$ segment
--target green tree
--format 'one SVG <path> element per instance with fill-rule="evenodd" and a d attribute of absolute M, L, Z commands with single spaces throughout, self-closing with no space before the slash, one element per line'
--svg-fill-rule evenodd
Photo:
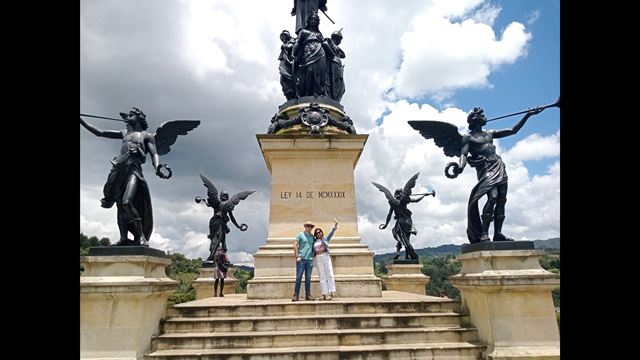
<path fill-rule="evenodd" d="M 380 262 L 376 262 L 375 264 L 374 262 L 374 275 L 380 278 L 384 278 L 387 275 L 388 271 L 386 268 L 385 264 Z M 383 281 L 382 286 L 382 290 L 387 290 L 386 285 Z"/>
<path fill-rule="evenodd" d="M 254 277 L 254 269 L 249 270 L 245 270 L 239 267 L 237 267 L 235 273 L 234 272 L 234 277 L 239 280 L 236 289 L 236 293 L 246 293 L 247 289 L 246 291 L 248 281 Z"/>
<path fill-rule="evenodd" d="M 183 254 L 175 252 L 177 253 L 168 253 L 168 255 L 171 260 L 171 264 L 165 269 L 167 276 L 173 279 L 175 274 L 182 273 L 186 273 L 199 274 L 199 268 L 201 268 L 203 262 L 201 258 L 194 259 L 190 259 L 186 258 Z"/>
<path fill-rule="evenodd" d="M 443 256 L 433 256 L 423 258 L 423 262 L 422 273 L 430 277 L 429 283 L 427 284 L 426 295 L 439 296 L 442 290 L 450 298 L 460 300 L 460 294 L 458 289 L 457 289 L 449 282 L 448 277 L 459 273 L 461 266 L 460 262 L 451 253 Z"/>
<path fill-rule="evenodd" d="M 554 256 L 546 254 L 539 259 L 540 266 L 546 270 L 548 270 L 555 269 L 560 270 L 560 257 L 558 256 Z"/>
<path fill-rule="evenodd" d="M 99 240 L 96 236 L 88 237 L 81 232 L 80 233 L 80 256 L 84 256 L 87 255 L 90 247 L 103 246 L 107 246 L 111 245 L 109 238 L 105 237 Z"/>
<path fill-rule="evenodd" d="M 111 246 L 110 239 L 106 237 L 103 237 L 103 238 L 99 240 L 99 245 L 97 246 Z"/>
<path fill-rule="evenodd" d="M 384 263 L 377 262 L 375 263 L 374 264 L 374 274 L 379 277 L 385 277 L 388 272 Z"/>
<path fill-rule="evenodd" d="M 199 277 L 199 269 L 202 265 L 202 258 L 193 259 L 189 259 L 182 254 L 177 252 L 175 253 L 167 253 L 172 263 L 164 270 L 169 278 L 179 281 L 178 287 L 174 293 L 169 296 L 168 302 L 168 306 L 185 302 L 196 300 L 196 290 L 192 286 L 192 282 Z"/>
<path fill-rule="evenodd" d="M 554 306 L 555 307 L 559 308 L 560 306 L 560 289 L 559 287 L 555 289 L 553 289 L 552 294 Z"/>

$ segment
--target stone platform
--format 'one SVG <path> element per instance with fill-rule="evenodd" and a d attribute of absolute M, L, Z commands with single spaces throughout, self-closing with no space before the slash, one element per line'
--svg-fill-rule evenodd
<path fill-rule="evenodd" d="M 208 298 L 172 306 L 168 311 L 167 318 L 163 323 L 162 335 L 155 336 L 152 341 L 152 348 L 144 359 L 199 359 L 255 360 L 332 359 L 450 359 L 477 360 L 485 346 L 478 343 L 476 330 L 467 326 L 468 320 L 467 315 L 460 312 L 460 303 L 454 300 L 394 291 L 383 291 L 381 297 L 369 298 L 335 298 L 330 301 L 251 300 L 242 294 L 229 295 L 223 298 Z"/>
<path fill-rule="evenodd" d="M 387 276 L 382 278 L 387 290 L 402 291 L 422 295 L 426 295 L 426 287 L 430 278 L 421 272 L 422 264 L 419 264 L 417 260 L 394 260 L 394 263 L 386 265 L 387 271 Z"/>
<path fill-rule="evenodd" d="M 80 261 L 85 270 L 80 277 L 80 358 L 96 360 L 110 359 L 125 360 L 140 360 L 145 352 L 149 350 L 151 336 L 158 332 L 160 319 L 166 314 L 167 298 L 178 287 L 178 282 L 168 278 L 165 273 L 165 267 L 171 263 L 162 250 L 139 246 L 90 248 L 89 256 L 81 256 Z"/>
<path fill-rule="evenodd" d="M 483 357 L 488 360 L 552 360 L 560 358 L 560 338 L 551 291 L 560 285 L 559 275 L 548 272 L 540 266 L 539 259 L 545 252 L 537 250 L 495 250 L 470 252 L 457 256 L 462 265 L 460 274 L 449 277 L 451 283 L 460 290 L 464 306 L 469 310 L 471 323 L 478 328 L 479 339 L 488 346 Z"/>
<path fill-rule="evenodd" d="M 201 299 L 210 297 L 214 297 L 214 285 L 215 279 L 213 278 L 213 274 L 216 269 L 215 267 L 205 266 L 206 267 L 199 268 L 200 276 L 192 282 L 192 286 L 196 289 L 196 299 Z M 224 283 L 223 295 L 235 294 L 238 281 L 234 276 L 236 270 L 235 266 L 230 266 L 227 273 Z"/>

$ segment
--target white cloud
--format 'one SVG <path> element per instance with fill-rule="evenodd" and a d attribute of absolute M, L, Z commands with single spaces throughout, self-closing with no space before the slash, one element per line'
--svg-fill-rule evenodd
<path fill-rule="evenodd" d="M 534 11 L 528 16 L 526 21 L 529 26 L 530 26 L 539 18 L 541 13 L 539 12 L 541 11 L 538 10 Z"/>
<path fill-rule="evenodd" d="M 472 16 L 472 19 L 477 22 L 485 24 L 489 26 L 493 26 L 494 21 L 498 16 L 501 11 L 501 7 L 488 3 L 484 3 Z"/>
<path fill-rule="evenodd" d="M 113 244 L 118 241 L 120 237 L 118 228 L 115 220 L 117 212 L 115 205 L 110 209 L 105 209 L 100 206 L 100 200 L 102 197 L 102 189 L 95 186 L 82 186 L 80 190 L 80 208 L 81 212 L 80 217 L 80 231 L 88 236 L 95 236 L 99 238 L 108 237 Z"/>
<path fill-rule="evenodd" d="M 516 161 L 539 160 L 548 157 L 555 157 L 559 156 L 560 147 L 559 149 L 560 134 L 559 131 L 550 136 L 544 137 L 537 134 L 533 134 L 518 142 L 517 144 L 502 155 L 505 160 L 512 161 Z"/>
<path fill-rule="evenodd" d="M 486 4 L 476 11 L 470 11 L 480 2 L 472 1 L 469 2 L 450 2 L 457 5 L 452 8 L 444 5 L 434 10 L 413 17 L 411 30 L 401 36 L 402 64 L 395 80 L 396 90 L 400 96 L 416 97 L 425 94 L 436 95 L 440 98 L 450 95 L 450 91 L 466 87 L 485 87 L 490 86 L 488 78 L 492 71 L 502 65 L 512 63 L 526 53 L 526 45 L 531 38 L 531 34 L 527 32 L 522 24 L 515 22 L 510 23 L 503 32 L 501 38 L 497 38 L 491 26 L 500 9 Z"/>

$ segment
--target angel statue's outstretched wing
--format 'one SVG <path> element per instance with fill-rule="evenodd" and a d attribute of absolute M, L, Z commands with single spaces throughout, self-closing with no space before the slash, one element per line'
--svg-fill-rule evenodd
<path fill-rule="evenodd" d="M 410 198 L 411 193 L 416 184 L 416 181 L 420 173 L 418 172 L 410 178 L 403 188 L 402 196 L 400 200 L 400 201 L 404 201 L 408 202 Z"/>
<path fill-rule="evenodd" d="M 459 157 L 461 153 L 462 143 L 462 136 L 455 125 L 446 122 L 422 120 L 420 121 L 408 121 L 409 125 L 420 132 L 421 135 L 426 139 L 434 139 L 435 144 L 444 150 L 445 155 L 451 157 Z"/>
<path fill-rule="evenodd" d="M 237 204 L 242 200 L 246 199 L 249 195 L 255 192 L 255 190 L 249 190 L 247 191 L 242 191 L 230 197 L 228 201 L 224 202 L 222 205 L 222 210 L 223 212 L 232 211 Z"/>
<path fill-rule="evenodd" d="M 215 186 L 211 181 L 201 174 L 200 176 L 202 180 L 204 185 L 207 189 L 207 201 L 210 206 L 215 209 L 218 209 L 220 206 L 220 200 L 219 200 L 217 188 Z"/>
<path fill-rule="evenodd" d="M 382 192 L 384 193 L 391 207 L 392 206 L 397 206 L 400 202 L 399 200 L 395 198 L 389 190 L 385 187 L 375 182 L 371 183 Z"/>
<path fill-rule="evenodd" d="M 166 155 L 170 150 L 170 146 L 176 142 L 178 135 L 185 135 L 190 131 L 197 127 L 201 122 L 198 120 L 176 120 L 165 122 L 159 126 L 154 136 L 155 140 L 156 148 L 158 155 Z"/>

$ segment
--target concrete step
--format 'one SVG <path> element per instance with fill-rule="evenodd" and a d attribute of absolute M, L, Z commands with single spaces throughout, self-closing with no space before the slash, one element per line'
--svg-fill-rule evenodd
<path fill-rule="evenodd" d="M 335 298 L 331 301 L 306 301 L 292 302 L 286 299 L 241 301 L 235 301 L 233 296 L 222 298 L 210 298 L 174 305 L 167 310 L 167 317 L 209 317 L 278 316 L 297 315 L 295 316 L 316 315 L 371 314 L 419 313 L 460 312 L 460 303 L 454 300 L 403 293 L 406 300 L 387 300 L 383 298 Z M 412 296 L 421 300 L 411 300 Z"/>
<path fill-rule="evenodd" d="M 457 342 L 455 343 L 396 344 L 341 346 L 284 347 L 264 348 L 230 349 L 226 348 L 165 350 L 158 350 L 144 356 L 146 360 L 211 360 L 215 359 L 234 360 L 362 360 L 386 360 L 390 359 L 399 360 L 411 359 L 460 360 L 479 360 L 484 346 L 474 342 Z"/>
<path fill-rule="evenodd" d="M 158 336 L 152 339 L 152 349 L 157 350 L 186 349 L 235 348 L 260 348 L 300 346 L 342 346 L 388 344 L 417 344 L 445 342 L 449 343 L 473 341 L 477 341 L 477 334 L 476 329 L 431 327 L 433 328 L 401 328 L 385 329 L 303 330 L 269 331 L 244 331 L 205 333 L 175 333 Z"/>
<path fill-rule="evenodd" d="M 267 316 L 257 317 L 253 316 L 243 317 L 217 317 L 188 318 L 178 317 L 168 319 L 163 326 L 164 333 L 202 333 L 223 332 L 256 331 L 295 330 L 314 330 L 318 331 L 342 329 L 378 329 L 401 328 L 450 327 L 458 327 L 465 320 L 466 316 L 451 312 L 444 312 L 440 313 L 366 314 L 310 315 Z"/>

